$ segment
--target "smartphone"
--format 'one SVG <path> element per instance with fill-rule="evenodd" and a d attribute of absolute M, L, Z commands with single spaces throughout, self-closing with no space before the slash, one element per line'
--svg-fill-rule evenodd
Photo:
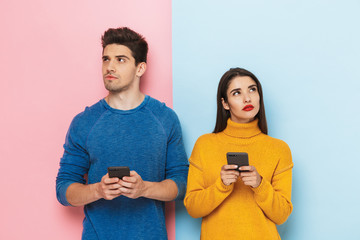
<path fill-rule="evenodd" d="M 120 166 L 118 167 L 108 167 L 108 172 L 109 178 L 112 178 L 116 177 L 120 179 L 121 179 L 125 176 L 130 176 L 130 171 L 129 167 L 124 166 Z"/>
<path fill-rule="evenodd" d="M 237 165 L 238 167 L 245 166 L 249 166 L 248 154 L 245 152 L 228 152 L 227 155 L 227 159 L 228 165 Z M 248 172 L 248 170 L 240 171 L 242 170 L 237 169 L 238 171 L 243 172 Z"/>

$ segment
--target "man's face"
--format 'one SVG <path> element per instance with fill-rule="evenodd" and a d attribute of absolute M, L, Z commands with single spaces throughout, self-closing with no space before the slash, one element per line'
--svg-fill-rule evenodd
<path fill-rule="evenodd" d="M 136 80 L 141 77 L 143 73 L 141 70 L 141 65 L 145 63 L 139 63 L 137 67 L 135 64 L 135 60 L 129 48 L 123 45 L 114 44 L 110 44 L 105 47 L 102 59 L 103 59 L 102 68 L 103 79 L 105 87 L 109 92 L 122 92 L 134 87 L 135 84 L 140 84 Z"/>

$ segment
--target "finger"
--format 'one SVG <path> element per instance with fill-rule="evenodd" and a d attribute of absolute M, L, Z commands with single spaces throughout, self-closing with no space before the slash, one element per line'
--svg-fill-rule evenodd
<path fill-rule="evenodd" d="M 119 188 L 119 189 L 123 195 L 128 194 L 130 194 L 132 191 L 133 190 L 128 188 L 123 187 Z"/>
<path fill-rule="evenodd" d="M 229 170 L 236 169 L 239 167 L 236 165 L 223 165 L 222 169 L 225 170 Z"/>
<path fill-rule="evenodd" d="M 222 171 L 222 174 L 225 175 L 232 175 L 239 176 L 240 173 L 238 171 L 232 170 L 225 170 L 227 171 Z"/>
<path fill-rule="evenodd" d="M 237 180 L 237 178 L 229 177 L 227 178 L 223 178 L 224 181 L 231 182 L 236 182 Z"/>
<path fill-rule="evenodd" d="M 130 171 L 130 177 L 126 176 L 121 179 L 128 182 L 132 182 L 135 183 L 139 177 L 140 178 L 141 178 L 139 174 L 135 171 Z"/>
<path fill-rule="evenodd" d="M 106 201 L 107 200 L 111 200 L 122 195 L 123 194 L 109 194 L 105 196 Z"/>
<path fill-rule="evenodd" d="M 130 170 L 130 177 L 136 176 L 140 176 L 139 175 L 136 171 L 132 170 L 131 172 Z"/>
<path fill-rule="evenodd" d="M 129 198 L 136 199 L 134 198 L 138 198 L 132 193 L 124 193 L 123 195 Z"/>
<path fill-rule="evenodd" d="M 121 189 L 120 188 L 116 189 L 111 189 L 113 190 L 109 189 L 106 191 L 105 192 L 106 195 L 118 195 L 122 193 Z"/>
<path fill-rule="evenodd" d="M 126 182 L 122 180 L 119 181 L 119 182 L 121 186 L 119 187 L 132 188 L 134 187 L 134 184 L 130 182 Z"/>
<path fill-rule="evenodd" d="M 247 182 L 255 180 L 253 177 L 243 177 L 241 178 L 243 182 Z"/>
<path fill-rule="evenodd" d="M 137 181 L 137 177 L 133 176 L 134 177 L 123 177 L 122 180 L 123 182 L 136 183 Z"/>
<path fill-rule="evenodd" d="M 254 166 L 241 166 L 239 169 L 239 170 L 244 171 L 252 171 L 252 167 Z"/>
<path fill-rule="evenodd" d="M 247 181 L 243 183 L 245 184 L 243 185 L 252 186 L 255 184 L 255 181 Z"/>
<path fill-rule="evenodd" d="M 122 186 L 121 185 L 117 183 L 115 184 L 111 184 L 107 185 L 107 188 L 110 190 L 118 189 Z"/>
<path fill-rule="evenodd" d="M 242 177 L 250 176 L 254 176 L 257 175 L 253 172 L 249 172 L 251 171 L 247 172 L 241 172 L 240 175 Z"/>
<path fill-rule="evenodd" d="M 106 184 L 110 184 L 117 183 L 119 180 L 120 179 L 116 177 L 112 178 L 105 177 L 103 182 Z"/>

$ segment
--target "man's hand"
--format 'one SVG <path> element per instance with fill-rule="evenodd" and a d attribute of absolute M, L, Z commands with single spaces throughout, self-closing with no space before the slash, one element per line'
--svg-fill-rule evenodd
<path fill-rule="evenodd" d="M 146 187 L 146 182 L 142 180 L 141 176 L 136 172 L 134 171 L 130 171 L 130 177 L 124 177 L 118 182 L 121 186 L 119 190 L 120 190 L 123 196 L 134 199 L 141 197 L 145 195 Z"/>
<path fill-rule="evenodd" d="M 224 184 L 224 185 L 228 186 L 233 183 L 237 181 L 237 179 L 239 176 L 239 172 L 236 170 L 234 169 L 237 169 L 237 165 L 223 165 L 221 169 L 220 176 L 221 174 L 221 179 Z"/>
<path fill-rule="evenodd" d="M 108 174 L 107 174 L 102 177 L 101 182 L 99 182 L 96 189 L 98 194 L 100 198 L 103 198 L 107 200 L 111 200 L 121 195 L 122 195 L 122 193 L 120 189 L 121 185 L 119 183 L 119 178 L 109 178 Z"/>
<path fill-rule="evenodd" d="M 238 169 L 245 171 L 243 170 L 247 170 L 250 172 L 241 172 L 240 174 L 241 178 L 245 185 L 251 186 L 251 187 L 255 188 L 259 186 L 262 180 L 262 178 L 259 174 L 254 166 L 243 166 Z"/>

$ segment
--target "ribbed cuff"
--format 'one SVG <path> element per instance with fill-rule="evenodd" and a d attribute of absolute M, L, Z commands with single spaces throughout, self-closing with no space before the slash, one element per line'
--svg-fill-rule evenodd
<path fill-rule="evenodd" d="M 260 194 L 265 191 L 267 187 L 270 183 L 265 179 L 264 180 L 263 176 L 261 182 L 259 186 L 255 188 L 251 188 L 254 192 L 256 194 Z"/>
<path fill-rule="evenodd" d="M 215 184 L 218 190 L 222 192 L 227 192 L 232 191 L 234 187 L 234 183 L 229 185 L 230 186 L 225 185 L 222 181 L 220 176 L 216 181 Z"/>

